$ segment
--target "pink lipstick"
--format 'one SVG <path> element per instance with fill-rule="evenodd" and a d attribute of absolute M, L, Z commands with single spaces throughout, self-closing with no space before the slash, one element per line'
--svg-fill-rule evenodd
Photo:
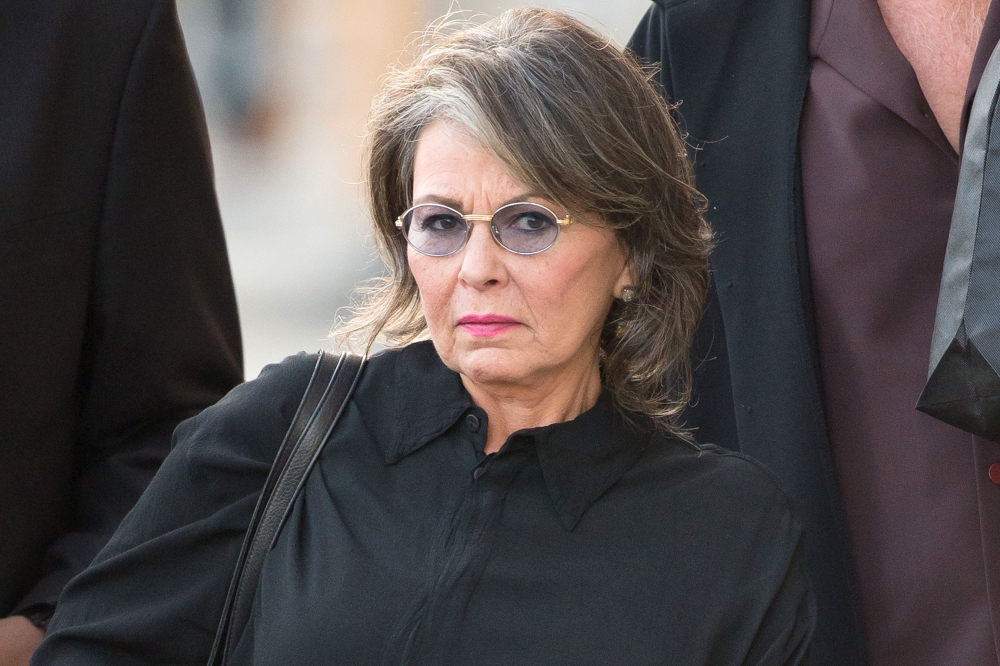
<path fill-rule="evenodd" d="M 522 325 L 520 321 L 514 318 L 502 315 L 488 313 L 479 315 L 466 315 L 460 318 L 457 323 L 464 331 L 475 337 L 492 337 L 510 330 L 517 326 Z"/>

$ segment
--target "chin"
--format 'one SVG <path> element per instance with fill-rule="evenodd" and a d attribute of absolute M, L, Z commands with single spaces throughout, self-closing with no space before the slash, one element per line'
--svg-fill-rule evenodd
<path fill-rule="evenodd" d="M 498 348 L 487 348 L 472 350 L 463 354 L 456 365 L 459 372 L 476 383 L 520 383 L 529 376 L 528 367 L 523 351 Z"/>

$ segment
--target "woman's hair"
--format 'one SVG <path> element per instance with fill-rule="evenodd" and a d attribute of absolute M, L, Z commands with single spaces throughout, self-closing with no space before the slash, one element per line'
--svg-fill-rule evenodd
<path fill-rule="evenodd" d="M 439 119 L 459 125 L 491 151 L 522 184 L 573 213 L 586 213 L 614 231 L 630 262 L 636 294 L 631 302 L 614 301 L 601 336 L 602 381 L 621 410 L 646 414 L 660 427 L 681 437 L 686 435 L 675 419 L 690 399 L 691 369 L 690 344 L 701 314 L 709 277 L 710 228 L 701 215 L 705 202 L 692 185 L 692 170 L 670 110 L 636 60 L 613 46 L 607 39 L 566 14 L 538 9 L 513 9 L 481 25 L 450 32 L 440 26 L 428 33 L 412 65 L 391 71 L 371 110 L 365 157 L 367 193 L 378 248 L 389 273 L 361 289 L 363 299 L 333 335 L 345 343 L 359 342 L 370 348 L 377 338 L 388 346 L 400 346 L 427 335 L 417 287 L 408 266 L 406 241 L 393 223 L 411 204 L 414 155 L 420 130 Z"/>

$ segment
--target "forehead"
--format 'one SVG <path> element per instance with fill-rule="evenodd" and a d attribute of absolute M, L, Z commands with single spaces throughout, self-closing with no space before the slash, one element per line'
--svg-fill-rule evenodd
<path fill-rule="evenodd" d="M 455 124 L 439 120 L 426 126 L 418 137 L 413 166 L 413 203 L 419 203 L 430 200 L 452 200 L 468 205 L 495 203 L 513 196 L 528 196 L 530 188 L 519 182 L 496 156 L 468 132 Z"/>

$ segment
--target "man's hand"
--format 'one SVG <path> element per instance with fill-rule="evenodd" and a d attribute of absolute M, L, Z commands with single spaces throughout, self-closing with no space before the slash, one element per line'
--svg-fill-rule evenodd
<path fill-rule="evenodd" d="M 46 634 L 35 626 L 26 618 L 22 616 L 13 616 L 0 619 L 0 666 L 28 666 L 33 653 Z"/>

